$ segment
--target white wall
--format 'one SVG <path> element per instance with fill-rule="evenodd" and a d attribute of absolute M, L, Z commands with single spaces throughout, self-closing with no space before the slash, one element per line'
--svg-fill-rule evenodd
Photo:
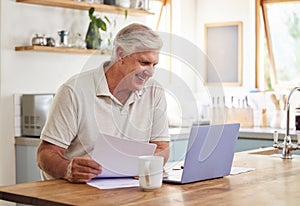
<path fill-rule="evenodd" d="M 242 29 L 243 37 L 243 46 L 242 53 L 243 51 L 242 62 L 243 60 L 242 69 L 242 80 L 243 84 L 242 87 L 225 87 L 225 94 L 233 95 L 231 93 L 247 93 L 255 87 L 255 1 L 247 0 L 198 0 L 197 3 L 197 27 L 196 27 L 199 38 L 197 40 L 200 48 L 204 49 L 204 24 L 209 23 L 232 22 L 237 21 L 241 21 L 243 25 L 243 31 Z"/>

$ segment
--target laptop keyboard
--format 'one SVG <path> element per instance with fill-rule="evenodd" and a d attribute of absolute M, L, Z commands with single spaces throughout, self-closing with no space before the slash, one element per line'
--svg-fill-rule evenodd
<path fill-rule="evenodd" d="M 164 169 L 165 167 L 164 175 L 163 175 L 166 180 L 166 178 L 169 179 L 180 180 L 182 175 L 183 169 L 183 163 L 182 161 L 180 162 L 169 162 L 165 165 Z"/>

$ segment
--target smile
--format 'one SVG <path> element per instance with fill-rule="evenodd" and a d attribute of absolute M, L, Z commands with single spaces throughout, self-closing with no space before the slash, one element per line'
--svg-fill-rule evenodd
<path fill-rule="evenodd" d="M 146 80 L 146 77 L 144 75 L 140 74 L 137 74 L 135 75 L 139 80 L 144 81 Z"/>

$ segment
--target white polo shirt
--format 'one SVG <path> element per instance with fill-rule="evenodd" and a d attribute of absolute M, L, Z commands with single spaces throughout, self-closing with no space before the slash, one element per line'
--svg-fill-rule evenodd
<path fill-rule="evenodd" d="M 55 96 L 48 118 L 41 135 L 41 139 L 67 149 L 66 157 L 70 159 L 76 156 L 83 156 L 88 155 L 92 151 L 95 140 L 102 133 L 108 134 L 124 138 L 132 139 L 145 142 L 154 141 L 170 141 L 168 130 L 167 111 L 167 105 L 164 91 L 160 84 L 153 79 L 149 79 L 142 91 L 132 92 L 127 102 L 123 105 L 110 93 L 102 64 L 100 68 L 81 73 L 73 77 L 61 86 Z"/>

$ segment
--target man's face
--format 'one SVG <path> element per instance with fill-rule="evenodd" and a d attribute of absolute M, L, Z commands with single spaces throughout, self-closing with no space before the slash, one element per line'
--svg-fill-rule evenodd
<path fill-rule="evenodd" d="M 154 70 L 155 65 L 158 63 L 159 59 L 159 53 L 156 51 L 147 51 L 143 52 L 140 52 L 129 55 L 123 58 L 123 64 L 121 70 L 120 68 L 120 72 L 123 77 L 122 82 L 123 87 L 124 86 L 123 82 L 124 83 L 128 90 L 134 91 L 141 90 L 144 86 L 148 79 L 153 76 Z"/>

